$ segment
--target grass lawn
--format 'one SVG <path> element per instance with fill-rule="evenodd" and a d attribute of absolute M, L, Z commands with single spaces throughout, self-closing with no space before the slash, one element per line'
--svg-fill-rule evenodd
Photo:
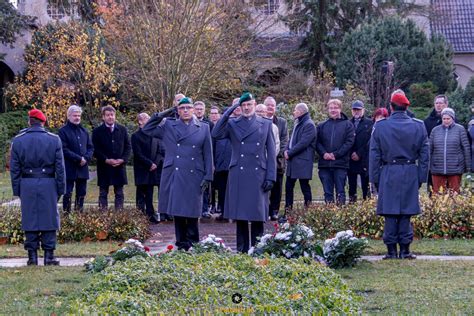
<path fill-rule="evenodd" d="M 88 282 L 90 275 L 86 274 L 82 267 L 26 267 L 24 268 L 14 268 L 4 269 L 0 268 L 0 294 L 1 310 L 0 314 L 5 315 L 54 315 L 52 314 L 60 315 L 65 313 L 66 304 L 62 303 L 65 298 L 72 293 L 80 291 Z"/>
<path fill-rule="evenodd" d="M 447 240 L 441 239 L 423 239 L 414 241 L 409 249 L 416 254 L 429 255 L 474 256 L 474 240 L 458 239 Z M 386 246 L 384 245 L 382 240 L 369 240 L 369 244 L 370 248 L 366 251 L 366 255 L 381 255 L 386 253 Z"/>
<path fill-rule="evenodd" d="M 55 253 L 56 256 L 61 257 L 94 257 L 100 255 L 108 255 L 112 251 L 122 247 L 118 246 L 119 242 L 109 242 L 105 241 L 103 242 L 94 242 L 80 243 L 76 242 L 72 243 L 58 244 Z M 26 250 L 24 250 L 23 245 L 0 245 L 0 258 L 4 258 L 25 257 L 27 256 Z M 39 254 L 42 256 L 42 253 Z"/>
<path fill-rule="evenodd" d="M 415 315 L 419 314 L 432 315 L 470 315 L 474 309 L 474 261 L 457 261 L 453 262 L 410 260 L 392 260 L 381 262 L 371 263 L 365 262 L 351 269 L 338 270 L 338 273 L 344 278 L 351 288 L 364 297 L 363 308 L 363 314 L 392 315 L 396 314 L 405 315 Z"/>

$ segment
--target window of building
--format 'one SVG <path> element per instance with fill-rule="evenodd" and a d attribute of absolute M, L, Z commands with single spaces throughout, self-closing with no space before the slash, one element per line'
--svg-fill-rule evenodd
<path fill-rule="evenodd" d="M 258 11 L 264 14 L 271 15 L 277 13 L 280 6 L 280 0 L 254 0 L 254 4 Z"/>
<path fill-rule="evenodd" d="M 68 16 L 75 16 L 78 14 L 77 9 L 78 3 L 77 5 L 77 0 L 72 0 L 68 3 L 66 3 L 62 1 L 58 1 L 50 0 L 52 1 L 48 1 L 47 9 L 47 13 L 49 17 L 53 19 L 58 20 L 62 19 Z"/>

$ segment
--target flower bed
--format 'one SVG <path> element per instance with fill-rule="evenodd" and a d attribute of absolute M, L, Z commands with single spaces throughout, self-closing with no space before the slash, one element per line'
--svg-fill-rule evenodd
<path fill-rule="evenodd" d="M 143 240 L 150 236 L 149 225 L 147 218 L 138 209 L 125 209 L 121 211 L 102 211 L 95 208 L 85 209 L 84 213 L 73 212 L 68 215 L 61 213 L 61 227 L 58 233 L 58 240 L 60 243 L 74 241 L 88 241 L 107 240 L 122 241 L 134 237 Z M 24 232 L 21 228 L 21 211 L 19 207 L 10 207 L 0 207 L 0 233 L 8 238 L 8 243 L 15 244 L 24 242 Z"/>
<path fill-rule="evenodd" d="M 354 231 L 357 236 L 363 236 L 378 239 L 382 237 L 383 232 L 384 218 L 376 215 L 376 199 L 366 200 L 340 207 L 333 205 L 313 205 L 307 209 L 295 209 L 289 216 L 309 226 L 314 231 L 316 239 L 324 239 L 333 236 L 339 231 L 350 229 Z M 469 239 L 474 237 L 474 197 L 469 191 L 462 194 L 455 197 L 444 195 L 434 196 L 430 198 L 426 195 L 422 195 L 420 199 L 422 214 L 412 218 L 415 238 L 465 238 Z"/>
<path fill-rule="evenodd" d="M 281 258 L 271 259 L 258 259 L 245 255 L 230 255 L 225 253 L 205 252 L 199 254 L 177 251 L 150 257 L 137 256 L 109 267 L 94 276 L 91 282 L 79 295 L 68 302 L 71 314 L 150 314 L 169 313 L 174 314 L 199 313 L 222 314 L 232 310 L 242 314 L 265 313 L 269 314 L 308 313 L 326 314 L 330 313 L 347 314 L 358 313 L 360 300 L 334 272 L 308 258 L 289 260 Z"/>

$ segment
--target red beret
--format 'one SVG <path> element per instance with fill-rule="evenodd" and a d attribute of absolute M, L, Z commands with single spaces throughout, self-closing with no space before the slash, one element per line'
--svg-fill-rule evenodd
<path fill-rule="evenodd" d="M 392 95 L 391 99 L 391 103 L 393 103 L 402 106 L 404 105 L 409 106 L 410 104 L 409 100 L 407 99 L 405 95 L 400 93 L 395 93 L 397 94 Z"/>
<path fill-rule="evenodd" d="M 30 118 L 35 118 L 43 122 L 46 122 L 47 119 L 45 115 L 40 110 L 36 109 L 33 109 L 28 112 L 29 119 Z"/>

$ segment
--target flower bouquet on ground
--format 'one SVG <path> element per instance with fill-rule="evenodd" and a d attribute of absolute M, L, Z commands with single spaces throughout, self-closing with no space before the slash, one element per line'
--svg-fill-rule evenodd
<path fill-rule="evenodd" d="M 140 241 L 134 239 L 130 239 L 125 242 L 125 246 L 118 250 L 112 253 L 112 255 L 108 257 L 104 256 L 100 256 L 91 259 L 85 262 L 84 264 L 86 271 L 95 272 L 100 272 L 108 266 L 114 265 L 116 261 L 124 261 L 133 257 L 139 256 L 144 257 L 150 257 L 150 249 L 142 244 Z"/>
<path fill-rule="evenodd" d="M 195 253 L 214 252 L 221 253 L 230 253 L 231 249 L 225 245 L 224 240 L 212 234 L 209 234 L 206 238 L 202 239 L 199 243 L 195 243 L 191 249 L 192 252 Z"/>
<path fill-rule="evenodd" d="M 345 230 L 337 233 L 335 237 L 331 239 L 327 239 L 324 243 L 324 257 L 331 268 L 341 268 L 354 266 L 357 261 L 368 246 L 368 241 L 364 238 L 356 238 L 351 230 Z"/>
<path fill-rule="evenodd" d="M 249 250 L 249 254 L 253 256 L 261 256 L 266 254 L 273 258 L 279 257 L 292 258 L 306 257 L 315 259 L 319 262 L 324 262 L 322 247 L 315 241 L 313 230 L 302 224 L 294 224 L 286 223 L 282 225 L 275 224 L 275 232 L 272 234 L 267 234 L 261 237 L 257 244 Z"/>

